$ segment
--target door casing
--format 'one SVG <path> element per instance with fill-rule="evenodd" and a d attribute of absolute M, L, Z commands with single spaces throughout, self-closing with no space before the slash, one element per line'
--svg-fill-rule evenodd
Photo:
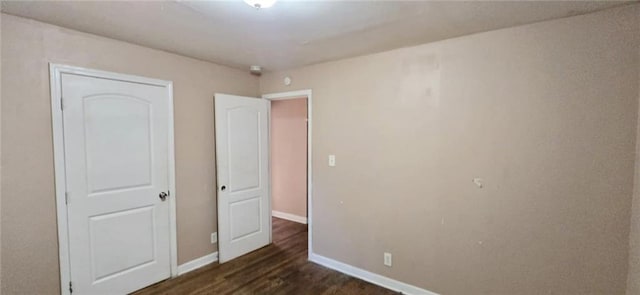
<path fill-rule="evenodd" d="M 61 292 L 63 294 L 71 294 L 69 286 L 71 281 L 70 270 L 70 258 L 67 213 L 66 188 L 66 179 L 64 149 L 61 77 L 62 73 L 81 75 L 91 77 L 125 81 L 158 86 L 164 87 L 167 91 L 168 101 L 168 147 L 169 157 L 168 161 L 169 183 L 169 189 L 172 195 L 169 199 L 170 249 L 170 269 L 171 277 L 177 276 L 177 248 L 176 203 L 175 172 L 174 125 L 173 98 L 172 82 L 168 81 L 137 76 L 90 69 L 65 65 L 49 63 L 50 81 L 54 162 L 54 170 L 58 236 Z"/>

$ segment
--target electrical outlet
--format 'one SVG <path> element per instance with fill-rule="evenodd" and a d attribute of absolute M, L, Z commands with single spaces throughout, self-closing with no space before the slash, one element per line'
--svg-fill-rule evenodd
<path fill-rule="evenodd" d="M 390 253 L 385 252 L 384 255 L 384 265 L 390 267 L 392 266 L 392 254 Z"/>
<path fill-rule="evenodd" d="M 211 242 L 212 244 L 217 243 L 218 239 L 217 234 L 217 232 L 213 233 L 211 235 Z"/>

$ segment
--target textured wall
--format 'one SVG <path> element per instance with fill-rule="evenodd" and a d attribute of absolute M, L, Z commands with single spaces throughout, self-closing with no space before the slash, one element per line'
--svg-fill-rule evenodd
<path fill-rule="evenodd" d="M 639 4 L 585 15 L 467 36 L 398 50 L 263 75 L 260 82 L 262 93 L 308 89 L 313 89 L 313 252 L 389 277 L 444 294 L 624 294 L 626 286 L 638 103 L 639 37 L 638 22 Z M 393 268 L 383 267 L 383 252 L 393 252 Z M 327 154 L 336 154 L 337 167 L 327 167 Z M 292 76 L 293 84 L 287 87 L 282 84 L 283 76 Z M 479 189 L 471 179 L 482 178 L 485 186 Z"/>

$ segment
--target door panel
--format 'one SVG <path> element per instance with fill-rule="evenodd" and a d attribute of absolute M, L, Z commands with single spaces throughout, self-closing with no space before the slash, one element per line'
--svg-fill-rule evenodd
<path fill-rule="evenodd" d="M 231 147 L 228 152 L 229 170 L 229 181 L 228 185 L 231 192 L 236 192 L 249 189 L 257 189 L 260 185 L 260 137 L 262 136 L 259 124 L 260 120 L 260 114 L 259 110 L 249 107 L 240 107 L 236 108 L 228 109 L 227 113 L 228 119 L 227 131 L 228 137 L 228 145 Z"/>
<path fill-rule="evenodd" d="M 85 294 L 100 293 L 128 293 L 170 277 L 170 232 L 169 203 L 158 198 L 159 193 L 169 191 L 169 97 L 164 87 L 63 73 L 61 78 L 62 84 L 65 159 L 68 204 L 67 213 L 68 222 L 71 278 L 75 293 Z"/>
<path fill-rule="evenodd" d="M 271 218 L 269 182 L 268 135 L 268 119 L 269 101 L 260 99 L 220 94 L 215 95 L 216 148 L 218 187 L 218 205 L 219 261 L 223 263 L 234 258 L 269 244 L 271 240 Z"/>
<path fill-rule="evenodd" d="M 249 199 L 235 202 L 229 204 L 229 213 L 231 229 L 230 230 L 230 237 L 232 242 L 257 232 L 261 231 L 261 200 L 259 196 L 256 196 Z"/>
<path fill-rule="evenodd" d="M 155 238 L 154 215 L 154 206 L 139 208 L 109 213 L 89 218 L 91 240 L 90 244 L 93 278 L 94 282 L 103 280 L 141 266 L 154 262 L 155 258 L 154 242 Z M 122 232 L 121 224 L 128 224 L 127 230 L 131 235 L 135 235 L 137 239 L 128 239 Z"/>
<path fill-rule="evenodd" d="M 84 101 L 83 116 L 85 125 L 88 183 L 90 193 L 151 185 L 152 162 L 151 155 L 152 133 L 151 126 L 151 104 L 144 99 L 127 96 L 109 94 L 88 97 Z M 112 157 L 115 153 L 119 157 Z M 126 109 L 126 113 L 121 112 Z"/>

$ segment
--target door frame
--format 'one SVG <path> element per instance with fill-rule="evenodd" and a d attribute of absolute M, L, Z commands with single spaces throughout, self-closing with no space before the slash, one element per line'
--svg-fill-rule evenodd
<path fill-rule="evenodd" d="M 275 93 L 263 94 L 262 98 L 272 101 L 281 100 L 297 99 L 303 97 L 307 97 L 307 118 L 308 122 L 307 129 L 307 214 L 308 236 L 308 259 L 310 259 L 313 253 L 312 248 L 312 235 L 313 231 L 312 212 L 312 140 L 312 89 L 307 89 L 305 90 L 301 90 Z M 269 145 L 271 145 L 271 135 L 269 138 Z M 269 119 L 269 125 L 271 124 L 271 116 Z M 271 161 L 271 157 L 269 157 L 269 162 Z M 271 132 L 271 125 L 269 129 Z M 269 173 L 271 173 L 270 169 Z"/>
<path fill-rule="evenodd" d="M 116 80 L 165 87 L 168 97 L 168 117 L 169 121 L 168 132 L 168 155 L 169 189 L 173 196 L 169 198 L 170 250 L 170 268 L 171 278 L 178 275 L 177 258 L 176 194 L 175 181 L 175 162 L 174 129 L 173 92 L 172 81 L 162 80 L 98 70 L 53 63 L 49 63 L 52 122 L 56 205 L 59 252 L 61 294 L 70 294 L 69 286 L 71 279 L 70 256 L 67 213 L 66 188 L 66 181 L 63 128 L 62 97 L 61 76 L 65 73 L 97 78 Z"/>

